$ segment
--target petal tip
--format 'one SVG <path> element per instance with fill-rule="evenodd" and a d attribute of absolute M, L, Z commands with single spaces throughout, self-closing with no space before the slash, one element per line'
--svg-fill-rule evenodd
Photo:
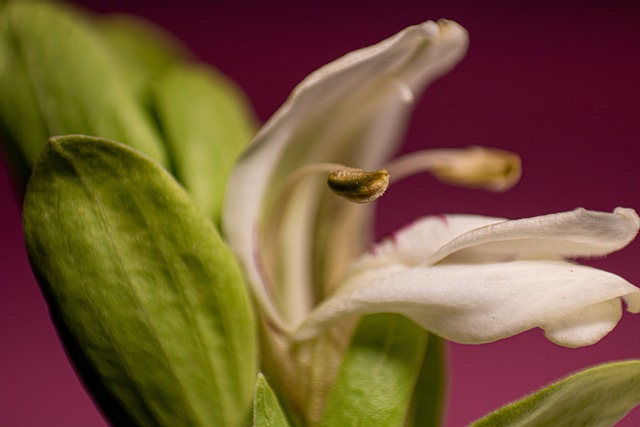
<path fill-rule="evenodd" d="M 633 226 L 636 230 L 640 229 L 640 218 L 635 210 L 632 208 L 617 207 L 614 211 L 614 214 L 618 215 L 622 217 L 626 220 L 633 224 Z"/>
<path fill-rule="evenodd" d="M 427 21 L 417 26 L 423 31 L 425 36 L 429 38 L 435 38 L 439 36 L 440 34 L 440 30 L 441 26 L 437 23 L 433 21 Z"/>

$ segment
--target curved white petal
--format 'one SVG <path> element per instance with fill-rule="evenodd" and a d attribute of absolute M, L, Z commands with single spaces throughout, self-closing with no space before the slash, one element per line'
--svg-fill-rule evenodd
<path fill-rule="evenodd" d="M 269 297 L 260 265 L 259 235 L 266 205 L 274 203 L 286 177 L 303 164 L 327 161 L 339 162 L 366 169 L 381 163 L 395 148 L 402 133 L 413 102 L 426 85 L 453 67 L 465 53 L 468 43 L 466 31 L 455 23 L 443 20 L 437 23 L 429 22 L 407 29 L 379 44 L 347 55 L 313 73 L 298 86 L 287 101 L 259 132 L 238 163 L 229 180 L 223 216 L 223 230 L 232 248 L 242 263 L 248 278 L 254 288 L 256 298 L 272 321 L 280 321 Z M 294 204 L 305 207 L 305 212 L 286 217 L 287 226 L 282 243 L 292 257 L 284 265 L 286 280 L 303 289 L 310 289 L 310 268 L 309 250 L 316 218 L 310 218 L 318 212 L 318 200 L 324 190 L 321 184 L 309 183 L 304 192 L 296 192 Z M 346 229 L 354 240 L 366 240 L 357 226 Z M 289 271 L 287 265 L 296 267 Z"/>
<path fill-rule="evenodd" d="M 619 305 L 622 297 L 636 305 L 640 299 L 640 290 L 620 277 L 607 272 L 562 261 L 539 261 L 531 260 L 491 264 L 465 265 L 439 265 L 427 268 L 409 268 L 398 265 L 383 267 L 377 271 L 377 278 L 363 277 L 364 282 L 350 286 L 351 291 L 340 294 L 328 300 L 310 315 L 306 322 L 300 326 L 295 335 L 296 339 L 306 339 L 314 336 L 340 319 L 353 315 L 387 312 L 403 314 L 430 331 L 447 339 L 462 343 L 485 343 L 508 337 L 535 327 L 547 327 L 547 332 L 558 344 L 572 347 L 591 344 L 601 338 L 617 320 L 614 312 L 602 308 L 608 300 Z"/>
<path fill-rule="evenodd" d="M 591 211 L 580 208 L 573 211 L 504 222 L 489 225 L 466 232 L 442 247 L 435 255 L 433 261 L 440 261 L 448 257 L 447 262 L 458 262 L 482 256 L 500 259 L 513 259 L 532 258 L 549 259 L 602 256 L 621 249 L 634 239 L 640 227 L 640 219 L 633 209 L 618 208 L 612 213 Z"/>
<path fill-rule="evenodd" d="M 563 317 L 542 325 L 541 328 L 545 330 L 545 336 L 554 342 L 572 348 L 585 346 L 593 344 L 597 342 L 607 334 L 616 326 L 622 315 L 622 309 L 620 301 L 617 299 L 605 301 L 594 305 L 582 308 Z"/>
<path fill-rule="evenodd" d="M 356 262 L 351 269 L 353 273 L 375 268 L 393 263 L 399 263 L 408 266 L 427 266 L 429 260 L 435 258 L 435 254 L 446 244 L 465 233 L 492 224 L 507 221 L 503 218 L 459 214 L 447 215 L 439 215 L 423 217 L 399 229 L 375 245 Z"/>

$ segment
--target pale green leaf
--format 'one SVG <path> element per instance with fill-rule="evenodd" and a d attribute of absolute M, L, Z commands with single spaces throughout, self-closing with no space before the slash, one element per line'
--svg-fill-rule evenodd
<path fill-rule="evenodd" d="M 577 373 L 547 387 L 525 398 L 504 407 L 475 422 L 474 427 L 504 426 L 519 427 L 571 426 L 590 427 L 601 427 L 613 425 L 640 403 L 640 360 L 633 360 L 602 365 Z"/>
<path fill-rule="evenodd" d="M 163 168 L 124 145 L 100 139 L 80 136 L 53 138 L 35 166 L 27 189 L 23 214 L 25 235 L 30 260 L 48 300 L 53 316 L 71 354 L 100 403 L 116 425 L 126 424 L 173 426 L 246 426 L 250 420 L 257 365 L 257 344 L 250 302 L 234 258 L 209 221 L 184 191 Z"/>
<path fill-rule="evenodd" d="M 287 419 L 282 410 L 277 398 L 262 374 L 258 374 L 254 399 L 254 416 L 253 427 L 289 427 Z"/>
<path fill-rule="evenodd" d="M 329 396 L 324 415 L 320 424 L 324 426 L 403 426 L 410 404 L 413 390 L 425 351 L 426 332 L 404 317 L 390 314 L 377 314 L 364 317 L 360 323 L 342 364 L 335 384 Z"/>
<path fill-rule="evenodd" d="M 443 424 L 443 413 L 445 408 L 447 379 L 447 373 L 445 343 L 443 339 L 433 334 L 428 334 L 427 349 L 423 359 L 422 364 L 414 390 L 410 409 L 406 425 L 409 427 L 437 427 Z"/>
<path fill-rule="evenodd" d="M 49 136 L 68 134 L 83 134 L 94 135 L 121 141 L 132 146 L 162 163 L 167 164 L 167 158 L 160 138 L 149 116 L 138 103 L 123 81 L 127 79 L 115 69 L 102 39 L 94 31 L 85 16 L 57 2 L 33 1 L 12 1 L 1 10 L 0 37 L 0 53 L 4 59 L 0 60 L 0 120 L 10 138 L 10 142 L 18 146 L 28 164 L 33 164 Z"/>
<path fill-rule="evenodd" d="M 240 90 L 228 79 L 210 67 L 198 64 L 181 64 L 173 67 L 157 81 L 155 102 L 156 108 L 173 162 L 176 177 L 193 196 L 198 205 L 217 223 L 219 222 L 220 210 L 228 176 L 243 147 L 250 141 L 255 129 L 253 116 Z"/>

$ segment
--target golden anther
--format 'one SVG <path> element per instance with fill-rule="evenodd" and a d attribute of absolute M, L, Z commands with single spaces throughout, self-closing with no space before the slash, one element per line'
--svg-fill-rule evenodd
<path fill-rule="evenodd" d="M 327 182 L 330 189 L 336 194 L 354 203 L 363 204 L 369 203 L 382 196 L 388 187 L 389 183 L 389 174 L 386 170 L 382 169 L 370 172 L 354 168 L 346 168 L 329 173 Z"/>

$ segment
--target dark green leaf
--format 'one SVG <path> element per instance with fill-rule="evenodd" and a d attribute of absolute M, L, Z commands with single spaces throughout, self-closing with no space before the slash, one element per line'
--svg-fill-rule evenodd
<path fill-rule="evenodd" d="M 402 426 L 409 408 L 413 390 L 425 351 L 426 332 L 412 322 L 402 316 L 389 314 L 377 314 L 364 317 L 360 323 L 340 369 L 336 382 L 330 394 L 321 424 L 323 426 Z"/>
<path fill-rule="evenodd" d="M 269 386 L 263 375 L 259 374 L 256 385 L 254 401 L 254 427 L 288 427 L 289 424 L 281 408 L 277 398 Z"/>
<path fill-rule="evenodd" d="M 204 65 L 191 64 L 173 66 L 156 84 L 156 107 L 173 161 L 176 177 L 193 196 L 197 204 L 218 224 L 220 211 L 228 175 L 242 149 L 249 141 L 253 134 L 255 126 L 250 110 L 238 88 L 229 80 L 211 68 Z"/>
<path fill-rule="evenodd" d="M 250 303 L 234 258 L 209 221 L 161 166 L 123 145 L 96 138 L 69 136 L 52 139 L 34 168 L 27 191 L 23 213 L 25 236 L 30 259 L 62 334 L 70 346 L 69 351 L 95 392 L 108 415 L 115 419 L 133 419 L 138 425 L 187 426 L 245 426 L 249 422 L 257 368 L 256 339 Z"/>
<path fill-rule="evenodd" d="M 600 427 L 613 425 L 631 410 L 640 403 L 640 360 L 604 364 L 570 376 L 523 399 L 506 406 L 474 423 L 474 427 L 503 426 L 534 427 L 561 426 Z"/>
<path fill-rule="evenodd" d="M 48 137 L 53 135 L 76 134 L 95 135 L 121 141 L 130 145 L 164 164 L 168 163 L 167 157 L 156 129 L 125 83 L 126 77 L 117 72 L 110 59 L 103 41 L 92 29 L 86 17 L 56 2 L 34 1 L 14 1 L 5 6 L 0 13 L 0 83 L 0 119 L 12 142 L 18 146 L 28 164 L 33 164 Z"/>

